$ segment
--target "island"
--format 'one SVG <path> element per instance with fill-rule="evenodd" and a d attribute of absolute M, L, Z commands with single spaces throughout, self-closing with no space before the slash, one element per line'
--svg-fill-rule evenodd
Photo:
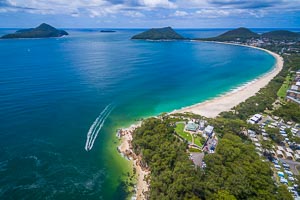
<path fill-rule="evenodd" d="M 117 31 L 111 30 L 102 30 L 99 32 L 104 33 L 115 33 Z"/>
<path fill-rule="evenodd" d="M 153 28 L 144 32 L 138 34 L 133 36 L 131 39 L 149 40 L 181 40 L 185 39 L 185 38 L 176 32 L 170 27 L 166 27 L 162 28 Z"/>
<path fill-rule="evenodd" d="M 17 31 L 14 33 L 5 35 L 0 38 L 2 39 L 6 39 L 25 38 L 42 38 L 57 37 L 61 37 L 68 34 L 67 32 L 63 30 L 59 30 L 46 23 L 42 23 L 42 24 L 35 28 L 26 29 L 22 29 Z"/>

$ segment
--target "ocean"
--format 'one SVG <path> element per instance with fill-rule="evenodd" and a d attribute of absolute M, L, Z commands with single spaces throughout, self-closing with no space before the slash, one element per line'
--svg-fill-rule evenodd
<path fill-rule="evenodd" d="M 251 48 L 221 44 L 185 41 L 171 41 L 159 42 L 130 40 L 131 36 L 142 30 L 136 29 L 119 29 L 114 33 L 100 33 L 98 29 L 69 29 L 70 36 L 60 38 L 0 40 L 0 192 L 0 199 L 125 199 L 129 195 L 124 182 L 132 171 L 128 161 L 121 157 L 116 150 L 118 142 L 116 135 L 117 128 L 126 127 L 140 119 L 176 109 L 210 99 L 232 90 L 270 71 L 275 62 L 274 58 L 265 52 Z M 221 29 L 181 29 L 177 31 L 187 37 L 207 37 L 217 35 L 227 30 Z M 0 29 L 1 34 L 11 32 L 11 29 Z"/>

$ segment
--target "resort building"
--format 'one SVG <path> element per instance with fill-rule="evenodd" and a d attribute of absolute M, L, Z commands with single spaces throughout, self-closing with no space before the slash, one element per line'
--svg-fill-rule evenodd
<path fill-rule="evenodd" d="M 185 127 L 185 130 L 188 131 L 196 132 L 198 129 L 198 125 L 191 121 L 189 121 Z"/>
<path fill-rule="evenodd" d="M 208 125 L 205 129 L 204 131 L 207 136 L 210 137 L 212 136 L 214 128 L 213 126 Z"/>
<path fill-rule="evenodd" d="M 205 128 L 205 121 L 201 120 L 199 124 L 199 128 L 202 132 Z"/>

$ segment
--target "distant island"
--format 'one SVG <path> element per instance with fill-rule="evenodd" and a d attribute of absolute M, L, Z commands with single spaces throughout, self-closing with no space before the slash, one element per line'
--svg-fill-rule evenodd
<path fill-rule="evenodd" d="M 106 33 L 113 33 L 117 31 L 112 30 L 102 30 L 99 32 Z"/>
<path fill-rule="evenodd" d="M 245 42 L 251 40 L 259 40 L 257 39 L 266 40 L 295 41 L 299 41 L 300 39 L 300 35 L 299 33 L 283 30 L 279 30 L 267 32 L 260 35 L 260 34 L 255 33 L 248 29 L 243 27 L 241 27 L 236 29 L 228 31 L 216 37 L 206 38 L 198 38 L 198 40 L 215 41 L 225 42 L 228 41 Z"/>
<path fill-rule="evenodd" d="M 139 39 L 143 40 L 147 39 L 150 40 L 181 40 L 185 39 L 185 38 L 177 33 L 170 27 L 165 27 L 163 28 L 153 28 L 144 32 L 138 34 L 132 37 L 131 39 Z"/>
<path fill-rule="evenodd" d="M 14 33 L 5 35 L 0 38 L 2 39 L 6 39 L 23 38 L 42 38 L 57 37 L 61 37 L 68 34 L 67 32 L 63 30 L 59 30 L 45 23 L 42 23 L 42 24 L 35 28 L 26 29 L 22 29 L 17 31 Z"/>

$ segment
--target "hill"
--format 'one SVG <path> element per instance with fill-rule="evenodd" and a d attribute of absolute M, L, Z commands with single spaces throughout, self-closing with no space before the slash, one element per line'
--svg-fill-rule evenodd
<path fill-rule="evenodd" d="M 132 39 L 141 39 L 158 40 L 180 40 L 185 39 L 185 38 L 177 33 L 170 27 L 165 27 L 163 28 L 153 28 L 151 29 L 136 35 L 131 38 Z"/>
<path fill-rule="evenodd" d="M 299 33 L 283 30 L 275 30 L 277 31 L 273 31 L 262 34 L 263 39 L 264 38 L 268 38 L 274 40 L 300 40 L 300 35 Z"/>
<path fill-rule="evenodd" d="M 260 36 L 259 34 L 255 33 L 248 29 L 246 28 L 243 27 L 228 31 L 216 37 L 210 38 L 206 38 L 202 40 L 222 41 L 244 41 L 248 39 L 255 38 L 259 38 Z"/>
<path fill-rule="evenodd" d="M 64 35 L 68 35 L 68 33 L 67 32 L 63 30 L 59 30 L 45 23 L 42 24 L 35 28 L 25 29 L 19 30 L 12 34 L 8 34 L 1 37 L 1 39 L 6 39 L 23 38 L 41 38 L 56 37 L 60 37 Z"/>

